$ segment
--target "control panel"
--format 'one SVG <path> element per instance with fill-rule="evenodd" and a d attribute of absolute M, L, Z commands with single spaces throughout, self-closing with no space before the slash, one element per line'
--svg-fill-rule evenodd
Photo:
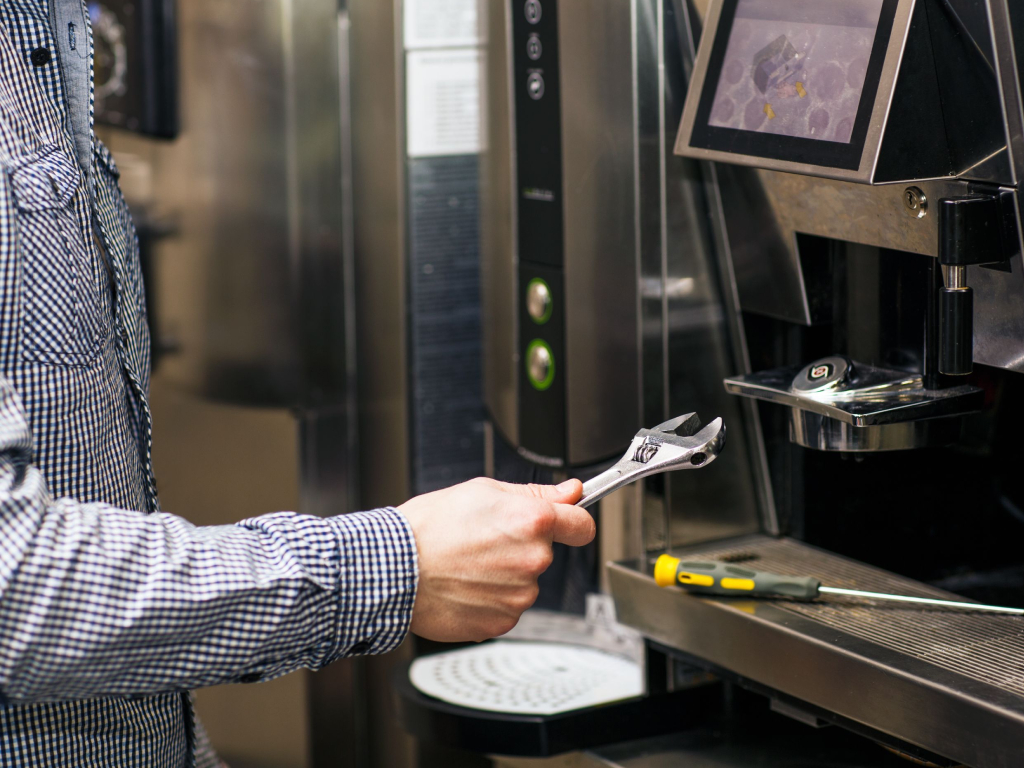
<path fill-rule="evenodd" d="M 519 429 L 521 450 L 535 460 L 558 464 L 566 454 L 566 413 L 564 265 L 564 224 L 557 2 L 553 0 L 510 0 L 512 4 L 517 202 L 520 373 L 519 398 Z"/>

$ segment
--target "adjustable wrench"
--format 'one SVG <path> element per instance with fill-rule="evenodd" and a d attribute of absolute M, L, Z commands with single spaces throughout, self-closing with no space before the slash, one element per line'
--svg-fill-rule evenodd
<path fill-rule="evenodd" d="M 670 420 L 652 429 L 643 429 L 638 432 L 622 459 L 609 469 L 584 483 L 583 496 L 577 506 L 588 507 L 614 491 L 644 477 L 665 472 L 703 467 L 712 462 L 724 447 L 726 430 L 721 418 L 717 418 L 703 429 L 696 412 Z"/>

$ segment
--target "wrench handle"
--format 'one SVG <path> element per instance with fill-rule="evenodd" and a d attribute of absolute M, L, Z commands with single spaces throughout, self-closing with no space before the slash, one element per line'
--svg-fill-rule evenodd
<path fill-rule="evenodd" d="M 582 499 L 576 505 L 587 508 L 619 488 L 629 484 L 633 478 L 626 469 L 617 464 L 584 483 Z"/>

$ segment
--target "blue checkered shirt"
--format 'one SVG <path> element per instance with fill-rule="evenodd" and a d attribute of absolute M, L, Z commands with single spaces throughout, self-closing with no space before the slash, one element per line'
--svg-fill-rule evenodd
<path fill-rule="evenodd" d="M 86 4 L 77 0 L 0 0 L 0 547 L 0 766 L 175 766 L 214 763 L 193 720 L 189 690 L 198 686 L 264 680 L 304 667 L 317 668 L 349 654 L 387 652 L 402 640 L 408 629 L 417 582 L 415 541 L 405 519 L 393 508 L 326 519 L 285 512 L 247 520 L 233 526 L 199 527 L 159 510 L 150 458 L 151 418 L 147 401 L 149 348 L 136 236 L 118 185 L 116 164 L 92 131 L 92 41 Z"/>

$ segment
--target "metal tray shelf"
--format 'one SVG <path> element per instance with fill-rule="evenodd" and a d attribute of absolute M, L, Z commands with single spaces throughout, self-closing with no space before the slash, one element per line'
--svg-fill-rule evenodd
<path fill-rule="evenodd" d="M 610 565 L 610 581 L 620 623 L 632 626 L 651 639 L 731 673 L 896 738 L 976 768 L 1007 768 L 1020 765 L 1024 751 L 1024 618 L 869 602 L 831 596 L 815 602 L 696 597 L 678 590 L 657 588 L 650 574 L 650 564 L 633 562 Z M 753 536 L 673 551 L 690 558 L 746 560 L 751 567 L 786 574 L 816 576 L 826 585 L 931 597 L 956 597 L 940 590 L 788 539 Z"/>

